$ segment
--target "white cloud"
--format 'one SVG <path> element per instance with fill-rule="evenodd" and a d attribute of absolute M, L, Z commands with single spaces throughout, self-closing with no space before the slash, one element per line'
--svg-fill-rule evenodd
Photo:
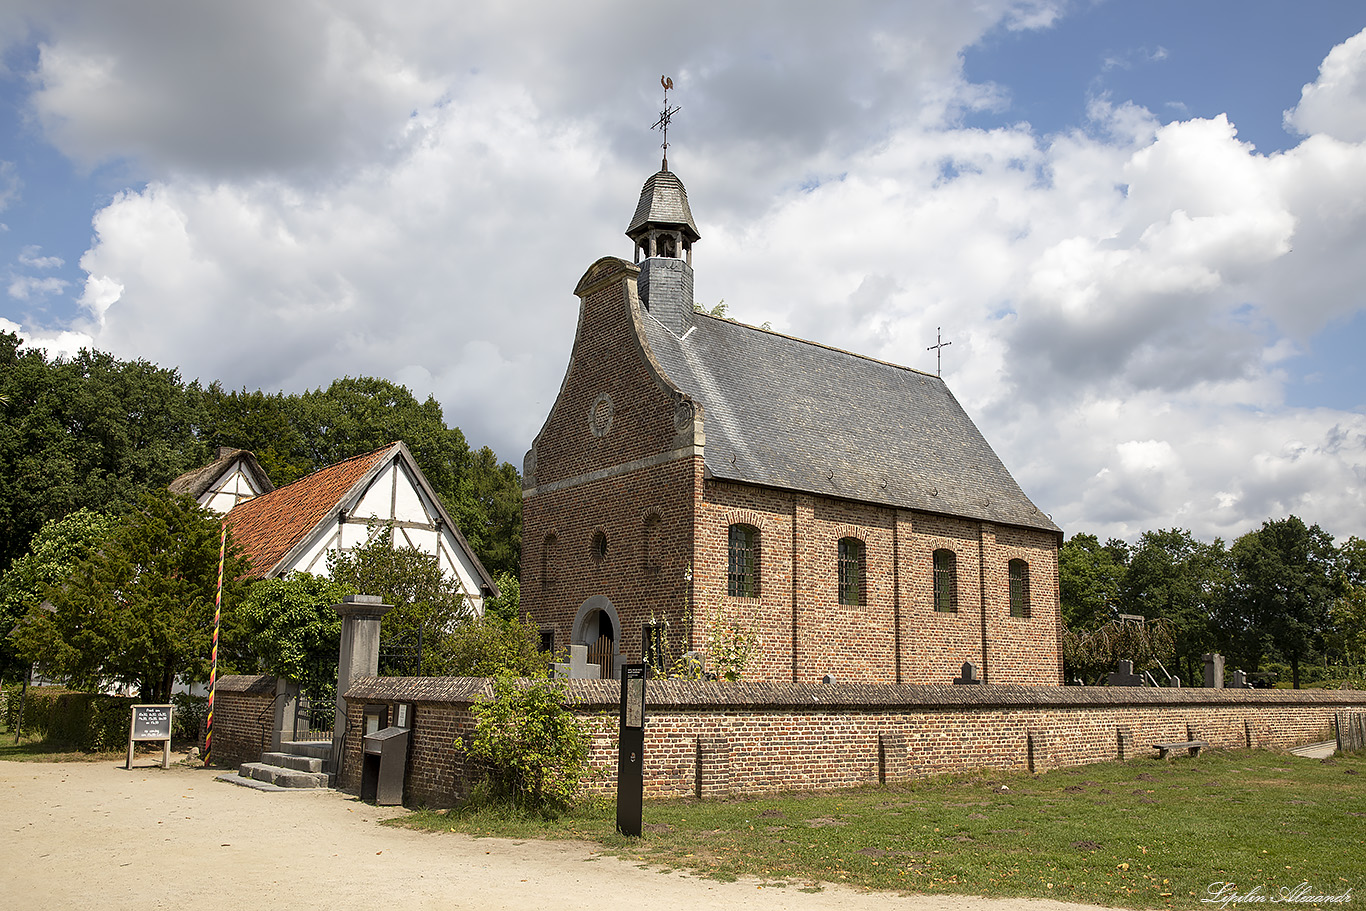
<path fill-rule="evenodd" d="M 39 269 L 50 269 L 59 268 L 64 265 L 64 260 L 58 256 L 42 256 L 41 247 L 34 245 L 29 245 L 22 249 L 18 258 L 19 262 L 23 265 Z"/>
<path fill-rule="evenodd" d="M 1286 127 L 1302 135 L 1318 134 L 1345 142 L 1360 142 L 1366 139 L 1366 29 L 1332 49 L 1320 67 L 1318 80 L 1302 87 L 1300 104 L 1284 113 Z"/>
<path fill-rule="evenodd" d="M 601 254 L 630 255 L 623 231 L 658 152 L 649 132 L 660 70 L 673 75 L 682 107 L 669 160 L 686 183 L 703 238 L 695 253 L 698 299 L 709 306 L 724 297 L 735 317 L 932 372 L 936 327 L 944 327 L 946 379 L 1032 497 L 1067 530 L 1126 536 L 1173 524 L 1227 537 L 1290 510 L 1341 534 L 1366 534 L 1366 418 L 1355 413 L 1284 408 L 1287 362 L 1321 328 L 1360 310 L 1365 283 L 1366 147 L 1351 139 L 1350 118 L 1315 114 L 1361 71 L 1360 35 L 1335 49 L 1293 117 L 1311 136 L 1283 154 L 1259 156 L 1224 117 L 1160 124 L 1146 109 L 1098 98 L 1077 130 L 1043 138 L 1026 125 L 987 130 L 962 126 L 962 112 L 1007 105 L 1005 91 L 963 81 L 959 52 L 992 28 L 1047 27 L 1060 4 L 815 6 L 694 4 L 688 12 L 603 2 L 472 7 L 459 19 L 432 5 L 183 6 L 149 33 L 149 13 L 119 17 L 95 3 L 67 21 L 48 20 L 34 103 L 50 138 L 88 165 L 127 157 L 153 180 L 116 195 L 96 215 L 78 322 L 46 334 L 52 344 L 86 343 L 237 387 L 301 390 L 346 374 L 384 375 L 438 399 L 471 441 L 518 463 L 558 390 L 577 318 L 576 279 Z M 187 36 L 174 48 L 157 28 Z M 259 46 L 259 64 L 236 49 Z"/>
<path fill-rule="evenodd" d="M 11 278 L 7 291 L 10 297 L 19 300 L 26 301 L 55 295 L 63 292 L 70 285 L 67 281 L 53 277 L 39 278 L 28 276 L 16 276 Z"/>

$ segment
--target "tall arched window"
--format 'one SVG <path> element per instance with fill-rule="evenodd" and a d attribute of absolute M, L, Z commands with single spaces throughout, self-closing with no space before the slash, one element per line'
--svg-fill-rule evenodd
<path fill-rule="evenodd" d="M 1009 560 L 1008 569 L 1010 605 L 1010 613 L 1012 617 L 1028 618 L 1030 614 L 1029 575 L 1028 565 L 1024 560 L 1018 559 Z"/>
<path fill-rule="evenodd" d="M 957 577 L 956 570 L 956 554 L 952 550 L 938 549 L 933 552 L 933 584 L 934 610 L 940 612 L 956 612 L 958 608 Z"/>
<path fill-rule="evenodd" d="M 865 543 L 861 540 L 850 536 L 838 540 L 838 597 L 841 604 L 855 606 L 863 604 L 865 600 L 864 580 L 866 575 L 865 552 Z"/>
<path fill-rule="evenodd" d="M 737 524 L 729 526 L 728 566 L 728 595 L 735 597 L 758 598 L 760 589 L 759 564 L 760 535 L 758 528 L 748 525 Z"/>

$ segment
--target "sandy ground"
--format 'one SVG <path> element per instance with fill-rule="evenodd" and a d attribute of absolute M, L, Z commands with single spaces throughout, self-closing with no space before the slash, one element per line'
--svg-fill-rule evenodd
<path fill-rule="evenodd" d="M 300 909 L 552 909 L 595 911 L 624 904 L 654 910 L 716 908 L 995 911 L 1023 907 L 1036 911 L 1093 908 L 1047 901 L 1013 901 L 944 896 L 898 896 L 830 886 L 815 894 L 748 881 L 721 883 L 676 873 L 665 874 L 598 853 L 590 844 L 472 838 L 455 834 L 430 834 L 376 824 L 403 811 L 373 807 L 338 792 L 265 793 L 214 780 L 215 772 L 175 766 L 166 771 L 140 757 L 130 772 L 117 763 L 0 763 L 0 908 L 9 909 L 259 909 L 269 907 Z"/>

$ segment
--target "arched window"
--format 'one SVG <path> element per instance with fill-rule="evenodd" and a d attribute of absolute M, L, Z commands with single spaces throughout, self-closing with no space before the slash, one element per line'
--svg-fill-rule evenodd
<path fill-rule="evenodd" d="M 865 600 L 865 545 L 863 541 L 851 536 L 838 540 L 838 597 L 841 604 L 855 606 L 863 604 Z"/>
<path fill-rule="evenodd" d="M 1010 613 L 1012 617 L 1028 618 L 1030 614 L 1029 576 L 1028 565 L 1024 560 L 1014 559 L 1009 561 L 1008 568 L 1010 607 Z"/>
<path fill-rule="evenodd" d="M 597 562 L 604 560 L 607 555 L 608 547 L 606 535 L 602 530 L 597 530 L 592 535 L 590 541 L 590 556 Z"/>
<path fill-rule="evenodd" d="M 760 537 L 758 529 L 750 525 L 737 524 L 729 526 L 728 566 L 728 595 L 735 597 L 758 598 L 760 589 L 759 566 Z"/>
<path fill-rule="evenodd" d="M 545 536 L 542 544 L 540 574 L 540 581 L 543 589 L 548 589 L 554 587 L 556 581 L 558 538 L 553 532 Z"/>
<path fill-rule="evenodd" d="M 958 608 L 956 561 L 956 555 L 954 551 L 946 549 L 938 549 L 933 552 L 933 580 L 934 610 L 940 612 L 956 612 Z"/>

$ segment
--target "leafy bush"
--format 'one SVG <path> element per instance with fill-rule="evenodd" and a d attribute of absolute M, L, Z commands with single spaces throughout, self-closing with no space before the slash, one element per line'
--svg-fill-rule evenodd
<path fill-rule="evenodd" d="M 72 749 L 94 752 L 118 750 L 126 746 L 130 730 L 132 706 L 141 700 L 135 698 L 86 693 L 66 693 L 55 697 L 46 732 L 46 741 L 56 749 Z"/>
<path fill-rule="evenodd" d="M 23 730 L 40 735 L 54 748 L 82 750 L 89 752 L 118 750 L 126 746 L 131 720 L 131 707 L 138 699 L 99 694 L 72 692 L 60 687 L 31 687 L 24 699 Z M 12 688 L 6 714 L 6 725 L 12 730 L 18 719 L 20 698 L 17 688 Z"/>
<path fill-rule="evenodd" d="M 481 618 L 462 624 L 440 646 L 443 653 L 442 662 L 450 676 L 491 677 L 506 676 L 519 677 L 544 677 L 548 675 L 551 655 L 541 650 L 539 629 L 533 624 L 486 615 Z"/>
<path fill-rule="evenodd" d="M 456 746 L 486 768 L 481 793 L 493 802 L 524 812 L 552 816 L 568 808 L 573 802 L 584 771 L 588 745 L 577 718 L 565 704 L 563 686 L 551 680 L 521 680 L 505 676 L 493 678 L 494 699 L 479 702 L 472 708 L 477 721 L 475 731 L 467 746 Z"/>

